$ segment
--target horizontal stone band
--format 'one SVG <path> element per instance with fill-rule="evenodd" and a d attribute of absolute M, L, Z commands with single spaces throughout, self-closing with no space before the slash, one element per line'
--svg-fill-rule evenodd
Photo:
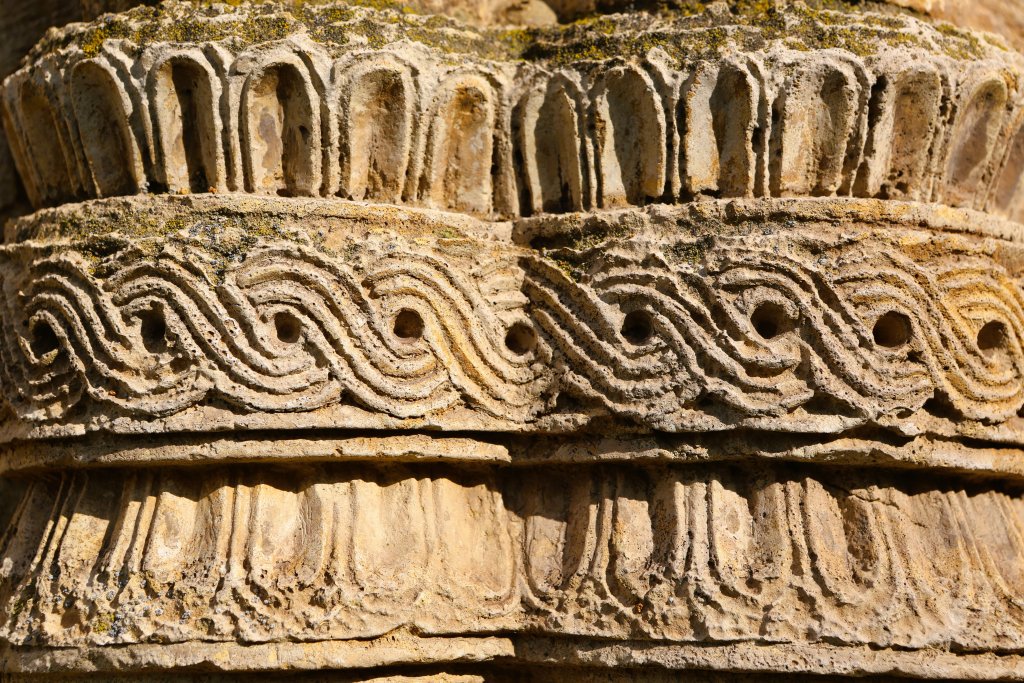
<path fill-rule="evenodd" d="M 1020 55 L 967 33 L 945 31 L 909 17 L 788 10 L 760 18 L 707 15 L 680 19 L 608 19 L 550 34 L 480 32 L 458 24 L 348 7 L 196 9 L 188 3 L 170 4 L 71 29 L 39 51 L 34 61 L 6 81 L 2 97 L 9 138 L 26 188 L 37 206 L 144 192 L 232 192 L 334 197 L 415 205 L 482 215 L 513 216 L 719 197 L 838 196 L 911 199 L 979 209 L 1019 219 L 1024 215 L 1024 136 Z M 184 45 L 172 38 L 188 30 Z"/>
<path fill-rule="evenodd" d="M 1014 242 L 896 224 L 884 231 L 857 222 L 793 221 L 778 213 L 759 222 L 694 222 L 685 213 L 615 214 L 601 227 L 583 225 L 533 238 L 538 250 L 446 229 L 398 231 L 348 220 L 342 227 L 293 231 L 282 221 L 253 211 L 180 215 L 141 231 L 138 227 L 71 239 L 38 239 L 0 247 L 2 388 L 9 410 L 5 428 L 8 438 L 72 435 L 98 429 L 122 432 L 245 429 L 245 416 L 261 415 L 260 428 L 341 427 L 566 432 L 594 426 L 622 431 L 699 432 L 741 429 L 834 435 L 872 424 L 909 437 L 925 433 L 1019 443 L 1024 392 L 1024 309 L 1019 280 L 1020 248 Z"/>
<path fill-rule="evenodd" d="M 633 462 L 647 464 L 767 461 L 789 461 L 900 470 L 926 469 L 953 474 L 967 474 L 977 481 L 1024 481 L 1024 455 L 1018 447 L 959 442 L 941 437 L 898 438 L 881 433 L 863 436 L 798 435 L 744 431 L 683 435 L 641 435 L 576 434 L 564 436 L 479 435 L 475 437 L 381 432 L 363 433 L 340 430 L 218 434 L 91 435 L 83 438 L 48 442 L 44 448 L 29 440 L 0 448 L 0 473 L 36 473 L 51 469 L 123 466 L 171 466 L 237 463 L 283 464 L 339 462 L 437 463 L 471 466 L 489 464 L 517 467 Z"/>
<path fill-rule="evenodd" d="M 764 646 L 817 643 L 884 649 L 1017 653 L 1024 643 L 1021 500 L 995 490 L 976 489 L 962 481 L 783 465 L 685 467 L 629 464 L 521 469 L 375 463 L 254 470 L 243 466 L 172 469 L 87 471 L 34 480 L 3 543 L 0 589 L 0 634 L 12 647 L 73 647 L 204 641 L 239 647 L 262 643 L 369 639 L 403 629 L 426 636 L 532 633 L 617 640 L 712 645 L 755 640 Z"/>

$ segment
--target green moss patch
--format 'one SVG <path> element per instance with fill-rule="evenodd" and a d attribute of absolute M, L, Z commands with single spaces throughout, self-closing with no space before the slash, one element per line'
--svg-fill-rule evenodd
<path fill-rule="evenodd" d="M 34 50 L 34 55 L 77 47 L 88 56 L 96 55 L 108 41 L 120 41 L 140 51 L 155 43 L 222 43 L 235 50 L 303 33 L 336 53 L 364 46 L 378 48 L 407 39 L 447 53 L 473 55 L 484 59 L 542 61 L 555 65 L 645 55 L 657 47 L 680 61 L 710 57 L 729 49 L 755 50 L 776 43 L 795 49 L 842 49 L 867 57 L 889 47 L 911 47 L 960 59 L 975 59 L 1006 47 L 945 23 L 923 23 L 905 13 L 859 11 L 874 4 L 829 0 L 778 7 L 773 0 L 736 0 L 724 13 L 721 6 L 709 10 L 701 0 L 678 1 L 655 12 L 585 17 L 570 24 L 541 28 L 475 29 L 448 17 L 420 14 L 418 5 L 389 0 L 357 0 L 347 3 L 299 2 L 287 5 L 277 3 L 238 4 L 234 3 L 166 3 L 156 7 L 142 7 L 48 35 Z"/>

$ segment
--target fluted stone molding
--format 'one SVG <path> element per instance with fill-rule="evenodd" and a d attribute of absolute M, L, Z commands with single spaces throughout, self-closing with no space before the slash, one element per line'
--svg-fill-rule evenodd
<path fill-rule="evenodd" d="M 1024 58 L 990 38 L 905 16 L 783 8 L 735 14 L 719 4 L 696 16 L 621 14 L 548 29 L 483 29 L 408 11 L 343 5 L 212 7 L 167 3 L 52 32 L 2 86 L 3 124 L 36 213 L 6 223 L 0 254 L 0 471 L 27 488 L 0 543 L 0 659 L 4 680 L 271 680 L 291 671 L 301 680 L 602 681 L 768 680 L 783 675 L 1004 679 L 1024 678 L 1024 293 Z"/>
<path fill-rule="evenodd" d="M 363 8 L 315 9 L 296 16 L 282 9 L 199 11 L 187 5 L 171 5 L 157 13 L 141 9 L 99 25 L 83 25 L 38 46 L 33 63 L 5 81 L 4 115 L 23 179 L 37 207 L 78 199 L 141 193 L 220 192 L 333 197 L 407 204 L 494 217 L 697 200 L 705 197 L 830 196 L 916 200 L 984 210 L 1017 219 L 1021 218 L 1024 121 L 1019 82 L 1020 56 L 974 36 L 938 29 L 909 18 L 789 10 L 773 17 L 776 26 L 737 25 L 730 15 L 667 20 L 637 19 L 580 31 L 481 31 L 415 15 L 376 14 Z M 164 42 L 161 31 L 220 39 Z"/>

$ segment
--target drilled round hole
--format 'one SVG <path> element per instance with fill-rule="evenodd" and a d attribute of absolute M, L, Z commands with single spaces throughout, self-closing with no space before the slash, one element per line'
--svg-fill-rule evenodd
<path fill-rule="evenodd" d="M 645 343 L 652 337 L 654 332 L 652 316 L 647 312 L 642 310 L 635 310 L 626 314 L 620 331 L 622 336 L 629 342 L 636 345 L 640 345 Z"/>
<path fill-rule="evenodd" d="M 279 341 L 290 344 L 298 341 L 302 331 L 302 323 L 290 312 L 283 311 L 277 313 L 274 317 L 274 324 L 276 335 Z"/>
<path fill-rule="evenodd" d="M 419 313 L 410 309 L 404 309 L 399 312 L 394 321 L 393 330 L 395 336 L 401 340 L 411 342 L 421 338 L 424 330 L 424 324 L 422 318 Z"/>
<path fill-rule="evenodd" d="M 766 340 L 771 340 L 791 330 L 793 325 L 789 315 L 781 305 L 773 302 L 763 302 L 755 309 L 750 318 L 752 326 L 759 336 Z"/>
<path fill-rule="evenodd" d="M 1006 327 L 1002 322 L 996 321 L 990 321 L 984 325 L 978 333 L 977 338 L 977 345 L 982 354 L 989 358 L 1001 353 L 1005 353 L 1008 345 L 1008 336 Z"/>
<path fill-rule="evenodd" d="M 898 347 L 908 343 L 911 339 L 912 327 L 909 319 L 905 314 L 894 312 L 887 312 L 878 319 L 873 328 L 873 337 L 876 344 L 883 347 L 890 348 Z"/>
<path fill-rule="evenodd" d="M 41 359 L 50 353 L 59 349 L 59 339 L 50 324 L 46 322 L 37 322 L 31 327 L 30 334 L 31 332 L 30 348 L 37 359 Z"/>
<path fill-rule="evenodd" d="M 537 341 L 536 333 L 532 327 L 522 322 L 513 324 L 506 334 L 505 341 L 505 345 L 509 350 L 518 355 L 525 355 L 531 352 L 535 349 Z"/>
<path fill-rule="evenodd" d="M 140 311 L 138 317 L 140 321 L 140 332 L 143 344 L 150 353 L 158 353 L 167 349 L 167 331 L 166 322 L 162 311 L 156 308 Z"/>

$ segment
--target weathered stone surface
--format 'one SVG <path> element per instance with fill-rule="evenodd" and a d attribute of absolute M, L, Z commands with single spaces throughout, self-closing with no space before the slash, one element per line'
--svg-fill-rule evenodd
<path fill-rule="evenodd" d="M 771 683 L 834 683 L 851 680 L 847 677 L 816 674 L 759 674 L 700 671 L 665 671 L 656 669 L 636 670 L 616 670 L 554 666 L 542 664 L 531 666 L 523 665 L 500 664 L 484 666 L 457 665 L 447 669 L 416 667 L 391 667 L 377 670 L 378 674 L 314 673 L 261 674 L 246 672 L 241 674 L 141 675 L 130 678 L 116 675 L 93 675 L 83 680 L 106 683 L 134 680 L 150 683 L 179 683 L 183 681 L 197 681 L 201 683 L 213 683 L 243 681 L 265 681 L 269 683 L 296 681 L 319 683 L 518 683 L 528 682 L 554 683 L 568 680 L 583 683 L 749 683 L 753 681 L 767 681 Z M 856 678 L 867 683 L 884 683 L 904 679 L 891 676 L 863 675 Z M 26 675 L 11 675 L 0 680 L 17 682 L 39 680 L 40 676 Z M 51 674 L 49 679 L 61 681 L 82 681 L 81 677 L 62 677 L 58 674 Z M 390 675 L 384 671 L 398 672 Z"/>
<path fill-rule="evenodd" d="M 554 27 L 555 18 L 611 5 L 452 2 L 426 8 L 464 17 L 477 27 L 389 3 L 233 6 L 166 3 L 51 32 L 0 89 L 5 130 L 36 213 L 6 223 L 0 253 L 0 471 L 25 483 L 0 544 L 0 675 L 5 681 L 86 680 L 604 681 L 771 680 L 780 675 L 1024 679 L 1024 293 L 1024 57 L 997 40 L 900 14 L 716 4 L 703 12 L 625 13 Z M 494 27 L 506 20 L 547 25 L 536 29 Z"/>
<path fill-rule="evenodd" d="M 788 10 L 773 14 L 768 28 L 706 17 L 609 21 L 616 35 L 583 31 L 480 31 L 397 13 L 378 13 L 362 8 L 292 14 L 283 9 L 253 17 L 237 9 L 212 17 L 181 4 L 132 13 L 115 23 L 79 28 L 52 38 L 35 63 L 8 80 L 4 89 L 8 124 L 28 193 L 39 207 L 79 198 L 152 192 L 241 192 L 395 202 L 490 216 L 510 216 L 724 197 L 829 195 L 912 199 L 982 209 L 1019 219 L 1024 150 L 1020 85 L 1021 56 L 973 38 L 973 42 L 909 18 L 880 16 L 864 21 L 837 13 Z M 190 46 L 153 39 L 170 29 L 201 42 Z M 280 38 L 269 43 L 235 33 L 264 28 Z M 629 62 L 604 60 L 600 50 L 620 51 Z M 899 31 L 895 46 L 876 38 Z"/>
<path fill-rule="evenodd" d="M 77 4 L 58 0 L 29 1 L 25 0 L 3 0 L 0 4 L 0 13 L 4 18 L 0 28 L 0 81 L 18 69 L 24 56 L 43 35 L 48 27 L 60 26 L 82 18 Z M 14 161 L 7 138 L 0 134 L 0 222 L 5 221 L 9 216 L 25 213 L 30 209 L 16 171 Z"/>
<path fill-rule="evenodd" d="M 1000 35 L 1019 50 L 1024 48 L 1024 16 L 1018 3 L 1013 0 L 944 0 L 940 2 L 927 3 L 931 6 L 922 8 L 934 16 L 951 21 L 960 26 L 978 29 Z M 918 3 L 911 0 L 910 6 L 914 7 Z"/>
<path fill-rule="evenodd" d="M 500 226 L 411 210 L 392 210 L 377 218 L 363 208 L 337 203 L 212 198 L 116 201 L 44 213 L 11 227 L 22 240 L 3 248 L 3 388 L 8 407 L 6 439 L 64 436 L 91 431 L 140 432 L 331 427 L 469 429 L 562 433 L 594 427 L 679 433 L 745 429 L 830 435 L 872 425 L 906 437 L 924 434 L 1019 442 L 1024 401 L 1024 304 L 1020 299 L 1018 226 L 964 211 L 872 201 L 738 201 L 617 213 L 592 220 L 531 219 Z M 243 205 L 252 220 L 233 215 Z M 870 226 L 886 219 L 885 232 Z"/>
<path fill-rule="evenodd" d="M 11 531 L 0 611 L 11 668 L 76 667 L 75 659 L 42 653 L 41 647 L 135 646 L 143 662 L 162 650 L 146 643 L 192 643 L 189 660 L 231 668 L 266 668 L 229 648 L 281 642 L 276 662 L 300 668 L 325 665 L 344 642 L 409 631 L 396 662 L 452 657 L 460 638 L 475 657 L 508 657 L 498 636 L 512 632 L 597 637 L 625 642 L 722 644 L 753 641 L 781 658 L 804 642 L 889 647 L 888 666 L 902 666 L 903 650 L 1014 651 L 1024 642 L 1024 616 L 1019 610 L 1021 508 L 1019 499 L 975 485 L 879 475 L 775 465 L 700 467 L 601 465 L 562 470 L 542 467 L 462 469 L 439 465 L 384 465 L 369 463 L 252 471 L 244 466 L 206 468 L 201 479 L 191 470 L 81 472 L 32 485 Z M 988 673 L 1019 671 L 1020 660 L 1008 655 Z M 938 658 L 932 671 L 956 673 L 956 663 Z M 378 662 L 383 665 L 394 649 L 381 642 Z M 90 658 L 98 668 L 117 667 L 115 661 Z"/>

